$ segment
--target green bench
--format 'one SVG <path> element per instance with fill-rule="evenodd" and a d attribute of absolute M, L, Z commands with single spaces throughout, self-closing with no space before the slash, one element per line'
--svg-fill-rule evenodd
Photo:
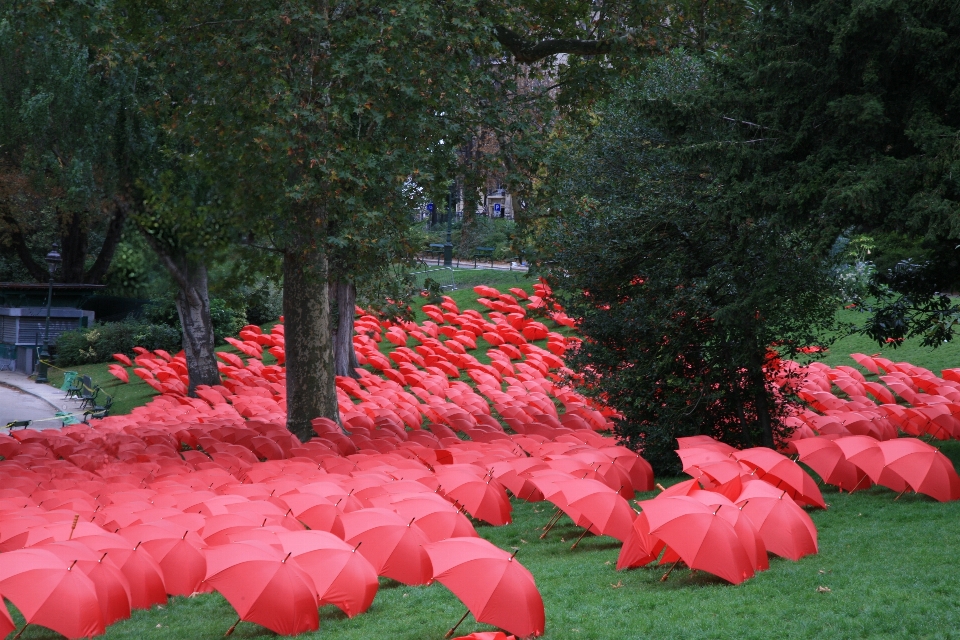
<path fill-rule="evenodd" d="M 490 261 L 491 268 L 493 268 L 493 256 L 495 249 L 494 247 L 477 247 L 474 252 L 473 257 L 475 261 L 475 268 L 477 268 L 479 260 Z"/>
<path fill-rule="evenodd" d="M 427 252 L 432 256 L 437 256 L 437 265 L 439 265 L 444 256 L 444 249 L 445 245 L 442 243 L 430 243 Z"/>

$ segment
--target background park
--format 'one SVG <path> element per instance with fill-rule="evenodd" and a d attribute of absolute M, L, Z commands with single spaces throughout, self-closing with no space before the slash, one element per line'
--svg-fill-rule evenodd
<path fill-rule="evenodd" d="M 23 638 L 275 636 L 440 638 L 464 616 L 454 635 L 576 637 L 951 637 L 959 622 L 954 564 L 960 545 L 960 353 L 955 341 L 960 235 L 960 9 L 948 0 L 554 1 L 260 3 L 21 1 L 0 6 L 0 377 L 5 428 L 0 437 L 0 633 Z M 17 415 L 42 386 L 51 415 Z"/>

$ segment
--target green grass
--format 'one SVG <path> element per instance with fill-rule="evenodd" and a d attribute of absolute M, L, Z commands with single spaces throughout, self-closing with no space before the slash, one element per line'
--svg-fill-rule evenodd
<path fill-rule="evenodd" d="M 824 490 L 829 510 L 811 512 L 819 533 L 820 554 L 795 562 L 772 557 L 771 569 L 736 587 L 703 573 L 676 569 L 667 582 L 661 582 L 662 566 L 617 573 L 614 569 L 620 544 L 610 538 L 588 536 L 574 552 L 568 548 L 580 531 L 565 517 L 543 542 L 537 537 L 554 509 L 547 503 L 530 504 L 514 501 L 514 524 L 502 527 L 478 526 L 479 534 L 502 548 L 520 547 L 518 558 L 534 575 L 546 605 L 547 639 L 700 638 L 885 638 L 954 638 L 960 625 L 960 584 L 956 579 L 956 558 L 960 545 L 960 502 L 941 504 L 924 497 L 907 494 L 895 502 L 896 493 L 877 487 L 852 495 Z M 418 640 L 439 639 L 466 610 L 444 586 L 408 587 L 384 579 L 371 611 L 350 620 L 331 607 L 321 609 L 321 631 L 300 637 L 309 638 Z M 108 628 L 106 639 L 219 639 L 237 617 L 220 595 L 210 594 L 189 598 L 176 598 L 163 608 L 135 612 L 132 618 Z M 240 623 L 234 635 L 242 639 L 276 637 L 272 633 L 252 623 Z M 57 638 L 56 633 L 29 627 L 22 638 Z M 492 629 L 468 618 L 457 633 Z M 960 462 L 960 443 L 950 442 L 943 449 L 956 463 Z"/>
<path fill-rule="evenodd" d="M 929 369 L 939 376 L 942 369 L 960 367 L 960 341 L 945 343 L 936 348 L 925 347 L 921 346 L 919 337 L 906 340 L 901 345 L 895 348 L 891 345 L 880 345 L 875 341 L 863 335 L 848 335 L 837 339 L 831 346 L 822 361 L 831 366 L 843 365 L 856 366 L 853 360 L 849 357 L 850 353 L 878 354 L 895 362 L 905 361 Z M 843 324 L 862 324 L 864 320 L 863 314 L 845 309 L 838 312 L 838 320 Z"/>

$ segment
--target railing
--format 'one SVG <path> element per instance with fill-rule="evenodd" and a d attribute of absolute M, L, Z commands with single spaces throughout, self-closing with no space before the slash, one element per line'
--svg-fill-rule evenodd
<path fill-rule="evenodd" d="M 414 272 L 409 274 L 415 285 L 421 289 L 426 289 L 425 280 L 431 279 L 439 283 L 441 290 L 456 290 L 456 286 L 454 269 L 449 267 L 438 267 Z"/>

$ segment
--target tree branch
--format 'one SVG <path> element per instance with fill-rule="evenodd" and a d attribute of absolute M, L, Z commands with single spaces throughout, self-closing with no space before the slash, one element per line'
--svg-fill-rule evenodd
<path fill-rule="evenodd" d="M 7 235 L 14 247 L 21 262 L 33 278 L 39 282 L 46 282 L 49 277 L 48 271 L 35 261 L 28 247 L 19 223 L 15 218 L 10 210 L 9 203 L 5 201 L 0 201 L 0 220 L 7 229 Z"/>
<path fill-rule="evenodd" d="M 529 64 L 550 56 L 562 53 L 577 55 L 602 55 L 610 52 L 617 41 L 626 38 L 594 40 L 584 40 L 572 38 L 550 39 L 537 42 L 531 42 L 505 26 L 494 26 L 494 35 L 498 42 L 512 53 L 517 62 Z"/>
<path fill-rule="evenodd" d="M 84 276 L 84 281 L 93 284 L 98 284 L 105 275 L 110 265 L 121 238 L 123 228 L 129 213 L 129 205 L 118 198 L 115 202 L 115 211 L 108 227 L 102 247 L 95 262 Z"/>

